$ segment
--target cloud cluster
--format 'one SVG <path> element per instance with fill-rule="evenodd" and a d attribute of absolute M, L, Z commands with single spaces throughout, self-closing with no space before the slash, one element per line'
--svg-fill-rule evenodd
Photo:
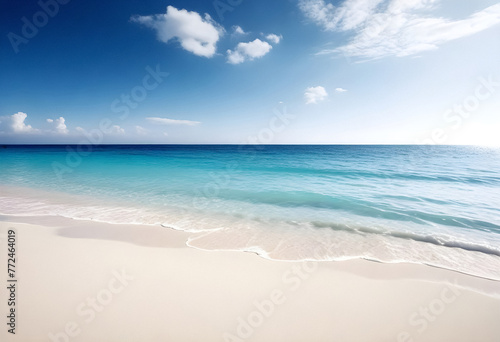
<path fill-rule="evenodd" d="M 317 87 L 310 87 L 306 89 L 304 95 L 306 102 L 306 104 L 316 104 L 321 101 L 325 100 L 328 96 L 328 94 L 324 87 L 320 86 L 315 86 Z"/>
<path fill-rule="evenodd" d="M 231 64 L 239 64 L 244 62 L 247 60 L 252 60 L 256 58 L 260 58 L 267 54 L 273 48 L 270 44 L 259 39 L 254 39 L 256 40 L 246 43 L 242 42 L 238 44 L 234 50 L 227 50 L 227 62 Z"/>
<path fill-rule="evenodd" d="M 242 63 L 246 61 L 250 61 L 264 56 L 272 50 L 272 45 L 267 42 L 278 44 L 281 40 L 283 38 L 282 35 L 272 34 L 272 33 L 265 36 L 265 38 L 268 42 L 258 39 L 248 42 L 241 42 L 236 46 L 234 50 L 228 49 L 227 52 L 227 62 L 230 64 L 238 64 Z"/>
<path fill-rule="evenodd" d="M 40 131 L 27 124 L 26 125 L 25 121 L 27 117 L 27 113 L 19 112 L 10 116 L 0 117 L 0 131 L 7 133 L 35 133 Z"/>
<path fill-rule="evenodd" d="M 35 128 L 25 122 L 29 116 L 25 113 L 19 112 L 11 115 L 0 117 L 0 134 L 11 137 L 16 136 L 28 136 L 37 137 L 42 140 L 46 137 L 59 137 L 74 138 L 83 135 L 87 135 L 90 133 L 80 127 L 76 127 L 72 133 L 67 127 L 65 118 L 62 116 L 56 119 L 47 118 L 45 121 L 49 124 L 50 129 L 41 129 Z M 113 135 L 125 135 L 125 130 L 118 125 L 113 125 L 108 130 L 102 133 Z"/>
<path fill-rule="evenodd" d="M 133 21 L 139 23 L 155 30 L 159 40 L 165 43 L 175 39 L 181 44 L 182 48 L 196 55 L 210 58 L 216 54 L 216 45 L 224 31 L 220 26 L 211 19 L 210 15 L 206 14 L 204 19 L 197 12 L 189 11 L 183 9 L 179 10 L 172 6 L 168 6 L 165 14 L 152 15 L 148 16 L 135 16 L 130 19 Z"/>
<path fill-rule="evenodd" d="M 441 0 L 344 0 L 341 5 L 337 7 L 322 0 L 299 0 L 299 7 L 306 17 L 326 31 L 353 31 L 355 36 L 345 45 L 334 49 L 324 50 L 320 54 L 341 53 L 349 56 L 367 59 L 379 58 L 389 56 L 407 56 L 434 49 L 447 42 L 474 34 L 500 23 L 500 4 L 493 5 L 475 13 L 463 20 L 453 20 L 430 15 L 432 11 L 436 8 Z"/>
<path fill-rule="evenodd" d="M 165 14 L 160 14 L 145 16 L 133 16 L 130 20 L 156 30 L 158 40 L 167 43 L 173 40 L 177 40 L 183 49 L 196 55 L 209 58 L 217 54 L 217 43 L 224 33 L 224 28 L 213 20 L 209 14 L 205 14 L 204 19 L 199 13 L 182 9 L 178 9 L 172 6 L 168 6 Z M 271 51 L 272 47 L 269 43 L 278 44 L 283 37 L 280 35 L 270 33 L 264 37 L 268 42 L 256 39 L 252 41 L 238 43 L 234 50 L 227 50 L 227 62 L 231 64 L 238 64 L 258 58 L 262 57 Z M 232 37 L 243 36 L 248 34 L 238 25 L 232 27 Z"/>
<path fill-rule="evenodd" d="M 46 119 L 46 122 L 50 124 L 51 129 L 47 130 L 48 129 L 43 130 L 35 128 L 25 122 L 28 116 L 25 112 L 20 112 L 7 116 L 0 117 L 0 132 L 10 134 L 46 134 L 67 135 L 69 131 L 65 123 L 65 117 L 60 117 L 56 119 Z"/>
<path fill-rule="evenodd" d="M 113 125 L 109 119 L 105 118 L 95 127 L 89 130 L 81 127 L 76 127 L 71 130 L 67 127 L 65 118 L 62 116 L 56 119 L 47 118 L 45 121 L 48 125 L 43 129 L 35 128 L 26 123 L 28 117 L 27 113 L 19 112 L 14 114 L 0 117 L 0 137 L 7 138 L 9 142 L 13 142 L 17 139 L 25 139 L 19 141 L 27 141 L 40 142 L 55 141 L 59 143 L 76 142 L 83 138 L 94 137 L 96 134 L 107 137 L 113 141 L 123 141 L 119 139 L 147 136 L 150 137 L 158 134 L 158 130 L 151 129 L 151 125 L 147 128 L 138 125 L 132 126 L 130 130 L 126 130 L 118 125 Z M 200 121 L 180 120 L 158 117 L 146 117 L 145 121 L 156 126 L 163 125 L 179 125 L 194 126 L 202 123 Z M 163 137 L 168 133 L 160 132 Z"/>
<path fill-rule="evenodd" d="M 65 118 L 63 117 L 59 117 L 59 118 L 54 120 L 52 119 L 47 119 L 46 121 L 51 124 L 53 124 L 55 133 L 62 134 L 68 134 L 69 132 L 65 123 Z"/>

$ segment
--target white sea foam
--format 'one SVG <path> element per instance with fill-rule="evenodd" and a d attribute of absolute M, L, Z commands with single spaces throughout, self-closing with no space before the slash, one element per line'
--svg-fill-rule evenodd
<path fill-rule="evenodd" d="M 78 196 L 23 188 L 7 187 L 1 186 L 0 191 L 0 214 L 22 216 L 60 216 L 80 220 L 88 220 L 118 224 L 133 224 L 160 225 L 167 228 L 192 233 L 186 245 L 191 247 L 206 250 L 232 250 L 256 253 L 265 258 L 276 260 L 291 261 L 303 260 L 336 261 L 355 259 L 364 259 L 387 263 L 408 263 L 423 264 L 452 270 L 489 279 L 500 280 L 500 245 L 497 240 L 488 240 L 489 235 L 484 232 L 474 232 L 474 241 L 467 240 L 469 236 L 456 231 L 450 232 L 442 227 L 433 235 L 427 230 L 415 224 L 406 230 L 400 221 L 397 227 L 393 222 L 391 227 L 384 226 L 385 221 L 373 219 L 368 223 L 345 214 L 334 222 L 319 222 L 311 220 L 293 220 L 285 221 L 270 217 L 254 215 L 232 215 L 225 213 L 209 213 L 194 209 L 168 206 L 158 207 L 148 207 L 126 202 L 111 202 L 107 199 L 97 199 L 87 196 Z"/>

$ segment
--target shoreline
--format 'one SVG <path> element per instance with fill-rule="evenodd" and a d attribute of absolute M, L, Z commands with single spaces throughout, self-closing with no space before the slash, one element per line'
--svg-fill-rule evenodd
<path fill-rule="evenodd" d="M 429 243 L 412 237 L 402 238 L 407 233 L 375 232 L 369 230 L 358 232 L 356 226 L 339 228 L 326 226 L 322 228 L 310 227 L 305 223 L 292 232 L 288 226 L 275 225 L 271 231 L 267 229 L 273 222 L 234 220 L 230 217 L 204 214 L 200 212 L 189 212 L 184 209 L 166 208 L 159 210 L 119 202 L 114 205 L 105 205 L 104 199 L 95 202 L 92 197 L 25 187 L 0 185 L 0 190 L 5 191 L 1 202 L 5 205 L 0 215 L 15 217 L 22 222 L 28 220 L 32 217 L 46 217 L 50 221 L 56 216 L 77 222 L 91 222 L 115 225 L 149 226 L 187 232 L 189 235 L 187 243 L 189 247 L 211 251 L 243 251 L 256 253 L 265 259 L 283 261 L 305 261 L 312 260 L 329 261 L 364 260 L 389 264 L 407 263 L 434 267 L 492 280 L 500 281 L 500 274 L 496 271 L 500 266 L 500 257 L 477 250 L 472 252 L 465 247 L 446 247 L 434 242 Z M 486 236 L 481 238 L 483 247 L 494 248 L 495 240 L 487 241 Z M 457 246 L 464 243 L 466 236 L 461 233 L 453 240 Z M 429 239 L 427 235 L 417 234 L 420 238 Z M 431 236 L 433 240 L 443 238 L 438 235 Z"/>
<path fill-rule="evenodd" d="M 500 283 L 424 265 L 379 263 L 363 260 L 308 262 L 283 262 L 266 259 L 252 253 L 198 250 L 184 245 L 189 233 L 154 226 L 116 225 L 54 217 L 30 218 L 31 223 L 21 223 L 19 218 L 0 216 L 0 237 L 3 242 L 8 228 L 14 228 L 18 234 L 19 275 L 18 330 L 14 338 L 2 331 L 8 341 L 51 341 L 49 334 L 57 340 L 81 341 L 99 340 L 114 341 L 202 340 L 207 341 L 362 341 L 440 341 L 444 340 L 469 341 L 495 341 L 500 334 L 500 327 L 495 323 L 500 314 Z M 98 298 L 94 308 L 88 298 Z"/>
<path fill-rule="evenodd" d="M 397 261 L 389 262 L 372 258 L 358 257 L 348 257 L 344 259 L 314 259 L 310 258 L 304 259 L 279 259 L 270 257 L 267 252 L 259 248 L 248 250 L 229 247 L 211 249 L 205 248 L 190 244 L 190 242 L 208 235 L 217 234 L 219 230 L 218 228 L 207 231 L 186 230 L 159 223 L 154 224 L 136 223 L 124 223 L 103 221 L 83 218 L 75 218 L 57 215 L 30 216 L 22 215 L 12 215 L 0 213 L 0 222 L 7 221 L 39 225 L 41 221 L 46 223 L 46 227 L 50 227 L 56 224 L 63 225 L 72 227 L 70 235 L 62 231 L 55 234 L 75 238 L 86 238 L 89 233 L 87 229 L 88 224 L 97 226 L 100 225 L 116 228 L 112 229 L 104 229 L 104 232 L 115 231 L 114 237 L 109 239 L 123 240 L 123 226 L 127 226 L 130 232 L 141 227 L 153 228 L 156 232 L 162 232 L 166 230 L 176 232 L 180 237 L 176 239 L 184 239 L 182 247 L 191 248 L 202 251 L 213 252 L 224 252 L 247 253 L 254 254 L 266 260 L 280 262 L 310 262 L 329 263 L 356 261 L 363 261 L 391 265 L 411 265 L 428 267 L 459 274 L 469 277 L 483 279 L 488 281 L 500 283 L 500 279 L 469 273 L 455 269 L 444 267 L 423 262 L 401 261 Z M 77 233 L 73 228 L 85 225 L 84 231 L 80 230 L 83 235 Z M 93 238 L 100 239 L 104 237 L 99 236 L 102 232 L 93 230 L 94 235 Z M 497 295 L 500 296 L 500 288 Z M 67 226 L 66 230 L 71 229 Z"/>

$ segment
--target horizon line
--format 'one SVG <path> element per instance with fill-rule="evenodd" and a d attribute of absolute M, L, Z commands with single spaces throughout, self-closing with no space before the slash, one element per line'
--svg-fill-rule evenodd
<path fill-rule="evenodd" d="M 99 144 L 85 143 L 46 143 L 48 144 L 40 143 L 0 143 L 0 147 L 11 146 L 459 146 L 500 148 L 500 146 L 494 145 L 455 144 L 395 144 L 373 143 L 294 143 L 268 144 L 256 144 L 244 143 L 240 144 L 234 143 L 103 143 Z"/>

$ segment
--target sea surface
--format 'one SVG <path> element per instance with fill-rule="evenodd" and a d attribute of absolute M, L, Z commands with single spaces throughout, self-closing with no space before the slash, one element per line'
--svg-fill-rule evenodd
<path fill-rule="evenodd" d="M 209 250 L 237 250 L 253 252 L 267 258 L 281 260 L 345 260 L 359 258 L 389 263 L 405 262 L 430 265 L 500 281 L 500 149 L 459 146 L 408 146 L 242 145 L 224 145 L 14 146 L 0 146 L 0 214 L 26 216 L 54 215 L 84 220 L 155 225 L 191 232 L 188 246 Z"/>

